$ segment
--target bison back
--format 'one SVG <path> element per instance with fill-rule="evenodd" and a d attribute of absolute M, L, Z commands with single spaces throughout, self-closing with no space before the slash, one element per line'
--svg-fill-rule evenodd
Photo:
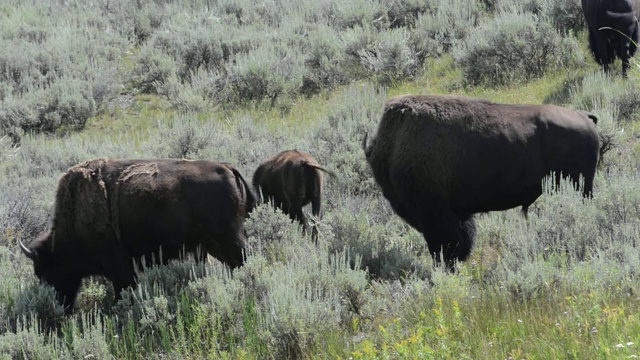
<path fill-rule="evenodd" d="M 110 183 L 113 193 L 111 204 L 114 227 L 120 240 L 127 245 L 132 256 L 137 257 L 154 253 L 160 246 L 171 258 L 180 250 L 191 250 L 198 246 L 202 240 L 214 237 L 224 239 L 231 232 L 236 231 L 241 225 L 245 211 L 240 189 L 238 189 L 233 171 L 221 164 L 207 161 L 165 160 L 139 160 L 133 161 L 112 162 L 107 172 L 111 174 Z"/>
<path fill-rule="evenodd" d="M 559 115 L 554 113 L 546 117 L 547 107 L 538 105 L 516 105 L 496 104 L 487 101 L 454 96 L 399 96 L 388 101 L 375 138 L 370 145 L 368 159 L 375 179 L 382 188 L 384 195 L 404 213 L 411 213 L 417 204 L 437 204 L 454 209 L 462 213 L 502 210 L 530 203 L 539 195 L 541 179 L 549 172 L 549 158 L 558 154 L 545 154 L 554 151 L 545 143 L 549 122 L 553 122 Z M 579 118 L 580 123 L 587 121 L 593 126 L 591 119 L 570 109 L 559 111 L 561 119 Z M 555 126 L 562 128 L 568 126 L 561 122 Z"/>

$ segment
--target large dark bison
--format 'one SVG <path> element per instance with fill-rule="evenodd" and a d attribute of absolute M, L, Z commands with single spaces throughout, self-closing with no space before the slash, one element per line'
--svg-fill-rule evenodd
<path fill-rule="evenodd" d="M 610 63 L 611 65 L 617 56 L 622 62 L 622 71 L 625 76 L 629 65 L 629 59 L 635 54 L 640 38 L 638 19 L 640 15 L 640 0 L 582 0 L 582 7 L 589 32 L 589 44 L 596 61 L 603 66 L 604 70 L 608 70 Z"/>
<path fill-rule="evenodd" d="M 368 146 L 363 142 L 366 158 L 380 187 L 396 213 L 423 234 L 432 255 L 438 260 L 442 257 L 451 267 L 456 259 L 462 261 L 469 257 L 475 234 L 475 225 L 473 217 L 474 213 L 502 210 L 522 206 L 525 216 L 527 208 L 542 194 L 542 179 L 553 172 L 558 183 L 562 176 L 569 177 L 577 185 L 581 176 L 584 180 L 584 195 L 590 196 L 599 155 L 599 139 L 595 126 L 597 118 L 589 113 L 551 105 L 510 105 L 457 96 L 415 96 L 407 95 L 393 98 L 386 103 L 376 137 Z"/>
<path fill-rule="evenodd" d="M 287 150 L 279 153 L 261 163 L 254 173 L 252 181 L 253 185 L 262 196 L 263 201 L 271 201 L 273 205 L 289 215 L 292 220 L 298 220 L 301 224 L 305 233 L 308 226 L 308 222 L 302 210 L 305 205 L 312 203 L 312 213 L 316 218 L 320 217 L 323 181 L 322 171 L 334 176 L 333 172 L 319 165 L 317 161 L 308 153 L 296 150 Z M 317 226 L 313 225 L 312 239 L 317 242 Z"/>
<path fill-rule="evenodd" d="M 92 275 L 101 275 L 112 281 L 117 300 L 122 289 L 135 285 L 134 261 L 141 267 L 143 256 L 147 265 L 154 263 L 164 263 L 179 256 L 182 251 L 190 252 L 200 261 L 207 256 L 201 249 L 233 268 L 242 265 L 246 240 L 243 227 L 246 215 L 256 203 L 256 197 L 242 175 L 231 164 L 206 161 L 172 160 L 118 160 L 103 158 L 85 162 L 72 167 L 59 180 L 55 201 L 55 207 L 51 230 L 27 245 L 21 244 L 23 252 L 33 261 L 36 276 L 56 289 L 60 302 L 70 313 L 83 278 Z"/>

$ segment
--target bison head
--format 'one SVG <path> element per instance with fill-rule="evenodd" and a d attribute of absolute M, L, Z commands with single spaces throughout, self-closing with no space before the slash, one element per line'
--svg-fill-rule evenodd
<path fill-rule="evenodd" d="M 26 245 L 21 242 L 19 243 L 24 254 L 34 262 L 34 272 L 39 279 L 51 285 L 55 285 L 54 277 L 55 268 L 53 255 L 51 249 L 52 237 L 52 233 L 48 233 Z"/>
<path fill-rule="evenodd" d="M 26 245 L 20 242 L 21 249 L 25 255 L 33 261 L 35 275 L 43 282 L 53 287 L 56 291 L 59 303 L 64 307 L 66 313 L 70 313 L 81 282 L 81 277 L 70 275 L 65 273 L 63 264 L 56 260 L 52 250 L 53 240 L 52 241 L 53 234 L 50 232 Z"/>

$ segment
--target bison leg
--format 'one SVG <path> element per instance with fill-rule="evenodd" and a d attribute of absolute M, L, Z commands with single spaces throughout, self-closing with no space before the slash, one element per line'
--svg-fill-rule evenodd
<path fill-rule="evenodd" d="M 294 221 L 298 221 L 301 225 L 303 234 L 307 235 L 306 234 L 308 227 L 308 222 L 303 212 L 302 206 L 300 206 L 296 205 L 291 207 L 289 215 L 293 222 Z"/>
<path fill-rule="evenodd" d="M 132 259 L 126 251 L 115 249 L 117 255 L 111 256 L 112 262 L 105 265 L 105 276 L 112 282 L 114 290 L 114 302 L 116 303 L 123 298 L 121 294 L 123 290 L 130 287 L 135 288 L 136 286 L 137 277 L 135 273 L 134 263 L 142 268 L 141 259 Z"/>
<path fill-rule="evenodd" d="M 607 72 L 609 71 L 609 66 L 613 59 L 613 50 L 609 44 L 608 38 L 603 32 L 599 30 L 594 31 L 590 33 L 589 41 L 592 47 L 592 50 L 595 56 L 597 62 L 602 65 L 604 71 Z"/>
<path fill-rule="evenodd" d="M 115 280 L 112 280 L 114 291 L 114 302 L 116 303 L 122 299 L 122 291 L 128 288 L 136 289 L 136 284 L 137 278 L 135 274 L 130 278 L 123 278 Z"/>
<path fill-rule="evenodd" d="M 312 215 L 315 217 L 313 226 L 312 227 L 312 241 L 317 244 L 318 236 L 318 221 L 320 220 L 321 206 L 321 194 L 317 194 L 316 196 L 312 198 Z"/>
<path fill-rule="evenodd" d="M 443 259 L 450 270 L 454 270 L 455 262 L 466 260 L 470 254 L 475 236 L 475 222 L 471 214 L 467 215 L 459 216 L 449 209 L 438 208 L 430 210 L 424 214 L 422 224 L 423 233 L 428 245 L 430 252 L 438 264 Z"/>
<path fill-rule="evenodd" d="M 69 275 L 64 278 L 64 284 L 60 286 L 56 286 L 57 297 L 60 304 L 63 306 L 65 314 L 70 314 L 72 313 L 75 302 L 81 283 L 82 277 L 78 276 Z"/>

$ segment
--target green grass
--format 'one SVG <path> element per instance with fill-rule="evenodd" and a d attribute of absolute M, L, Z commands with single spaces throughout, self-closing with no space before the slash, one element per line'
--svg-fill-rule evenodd
<path fill-rule="evenodd" d="M 525 358 L 545 359 L 628 358 L 639 353 L 638 347 L 640 322 L 637 316 L 639 301 L 626 294 L 615 296 L 608 294 L 579 294 L 559 293 L 525 301 L 514 301 L 504 297 L 488 295 L 484 289 L 480 289 L 482 296 L 463 303 L 458 299 L 445 299 L 436 296 L 434 305 L 428 306 L 415 318 L 376 319 L 372 326 L 373 330 L 354 346 L 350 355 L 357 359 L 386 358 L 472 359 Z"/>

